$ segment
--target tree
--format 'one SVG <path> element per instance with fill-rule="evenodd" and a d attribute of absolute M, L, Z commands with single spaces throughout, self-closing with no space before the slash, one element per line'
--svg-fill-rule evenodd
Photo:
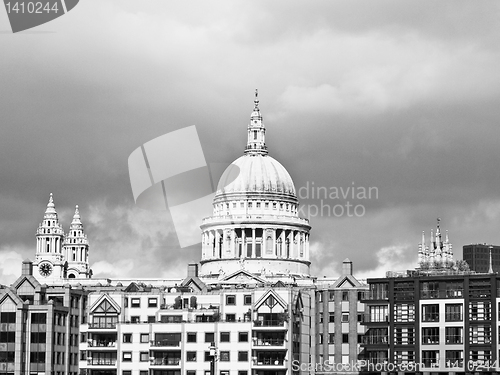
<path fill-rule="evenodd" d="M 174 305 L 174 309 L 181 309 L 182 307 L 182 300 L 181 296 L 177 296 L 175 299 Z"/>
<path fill-rule="evenodd" d="M 191 296 L 190 299 L 190 306 L 192 309 L 196 309 L 197 307 L 197 297 L 195 296 Z"/>

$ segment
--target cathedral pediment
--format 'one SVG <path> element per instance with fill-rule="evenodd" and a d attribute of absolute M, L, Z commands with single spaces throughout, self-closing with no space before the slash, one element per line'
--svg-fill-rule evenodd
<path fill-rule="evenodd" d="M 240 270 L 224 278 L 222 281 L 228 281 L 242 283 L 263 284 L 265 283 L 265 280 L 245 270 Z"/>

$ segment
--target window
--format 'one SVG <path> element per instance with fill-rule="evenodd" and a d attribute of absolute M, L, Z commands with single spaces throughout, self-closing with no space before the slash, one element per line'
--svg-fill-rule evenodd
<path fill-rule="evenodd" d="M 132 352 L 123 352 L 122 357 L 122 361 L 124 362 L 128 362 L 132 361 Z"/>
<path fill-rule="evenodd" d="M 140 298 L 131 298 L 131 307 L 134 308 L 139 308 L 140 306 Z"/>
<path fill-rule="evenodd" d="M 206 343 L 210 343 L 215 341 L 214 338 L 214 333 L 212 332 L 206 332 L 205 335 L 205 341 Z"/>
<path fill-rule="evenodd" d="M 157 307 L 158 302 L 157 299 L 158 298 L 148 298 L 148 307 Z"/>
<path fill-rule="evenodd" d="M 211 360 L 212 356 L 211 358 L 210 353 L 209 351 L 205 351 L 204 354 L 204 361 L 206 362 L 211 361 Z"/>
<path fill-rule="evenodd" d="M 230 342 L 230 332 L 220 332 L 220 342 Z"/>
<path fill-rule="evenodd" d="M 445 307 L 445 321 L 462 321 L 462 304 L 446 304 Z"/>
<path fill-rule="evenodd" d="M 376 305 L 374 306 L 370 306 L 369 309 L 369 316 L 370 322 L 384 322 L 388 321 L 388 306 L 386 305 Z"/>
<path fill-rule="evenodd" d="M 197 341 L 197 336 L 196 332 L 188 332 L 187 335 L 187 342 L 190 343 L 196 343 Z"/>
<path fill-rule="evenodd" d="M 422 282 L 420 285 L 420 297 L 423 299 L 429 299 L 438 298 L 439 296 L 439 282 L 435 281 L 432 281 L 428 282 Z"/>
<path fill-rule="evenodd" d="M 186 355 L 186 361 L 191 362 L 195 362 L 197 360 L 196 355 L 197 352 L 195 351 L 188 351 Z"/>
<path fill-rule="evenodd" d="M 148 375 L 149 371 L 145 370 L 141 370 L 140 372 L 139 370 L 139 375 Z M 193 375 L 195 375 L 194 373 Z"/>
<path fill-rule="evenodd" d="M 318 344 L 323 344 L 323 335 L 319 334 L 321 335 L 318 335 Z"/>
<path fill-rule="evenodd" d="M 334 312 L 330 312 L 329 315 L 329 321 L 330 323 L 334 323 L 335 314 Z"/>
<path fill-rule="evenodd" d="M 437 327 L 425 327 L 427 328 L 422 328 L 422 343 L 425 344 L 439 344 L 439 328 Z"/>
<path fill-rule="evenodd" d="M 127 334 L 123 334 L 123 343 L 132 343 L 132 334 L 130 333 L 125 333 Z"/>
<path fill-rule="evenodd" d="M 155 323 L 156 321 L 155 316 L 148 316 L 147 318 L 147 322 L 150 323 Z"/>
<path fill-rule="evenodd" d="M 328 344 L 333 344 L 335 343 L 334 334 L 335 333 L 329 333 L 329 337 Z"/>
<path fill-rule="evenodd" d="M 131 373 L 131 370 L 123 370 L 122 373 L 122 375 L 131 375 L 132 371 Z"/>
<path fill-rule="evenodd" d="M 490 344 L 491 342 L 491 327 L 488 325 L 477 325 L 471 326 L 473 325 L 469 326 L 469 334 L 470 342 L 473 344 Z"/>
<path fill-rule="evenodd" d="M 415 331 L 413 327 L 404 327 L 398 328 L 400 327 L 396 328 L 395 327 L 394 336 L 394 343 L 397 345 L 414 345 L 415 341 Z M 387 334 L 387 329 L 386 331 L 386 336 Z M 387 341 L 384 342 L 387 343 Z"/>
<path fill-rule="evenodd" d="M 192 370 L 188 370 L 187 372 L 186 370 L 186 375 L 196 375 L 196 371 Z M 147 375 L 146 373 L 145 375 Z"/>
<path fill-rule="evenodd" d="M 252 303 L 252 296 L 250 295 L 244 295 L 244 305 L 251 305 Z"/>
<path fill-rule="evenodd" d="M 243 362 L 247 362 L 248 360 L 248 351 L 239 351 L 238 354 L 238 361 Z"/>
<path fill-rule="evenodd" d="M 434 304 L 432 305 L 423 305 L 422 308 L 422 321 L 427 322 L 435 322 L 439 321 L 439 306 L 438 304 Z"/>
<path fill-rule="evenodd" d="M 342 322 L 349 322 L 349 314 L 342 314 Z"/>
<path fill-rule="evenodd" d="M 149 334 L 140 334 L 140 342 L 143 343 L 147 343 L 149 340 Z"/>
<path fill-rule="evenodd" d="M 319 312 L 319 323 L 323 323 L 323 313 L 321 312 Z"/>
<path fill-rule="evenodd" d="M 220 351 L 220 361 L 223 362 L 229 362 L 230 360 L 230 352 L 228 351 Z"/>
<path fill-rule="evenodd" d="M 236 320 L 236 315 L 234 314 L 226 314 L 226 321 L 229 322 L 235 322 Z"/>
<path fill-rule="evenodd" d="M 425 367 L 434 367 L 439 366 L 439 351 L 422 351 L 422 362 Z"/>
<path fill-rule="evenodd" d="M 342 294 L 342 301 L 349 301 L 349 292 L 347 291 L 343 291 Z"/>
<path fill-rule="evenodd" d="M 347 344 L 345 343 L 349 343 L 349 334 L 342 334 L 342 343 Z"/>
<path fill-rule="evenodd" d="M 238 371 L 238 375 L 248 375 L 248 371 L 242 370 L 243 371 Z"/>
<path fill-rule="evenodd" d="M 140 360 L 141 362 L 145 362 L 149 361 L 149 352 L 140 352 Z"/>
<path fill-rule="evenodd" d="M 462 367 L 463 365 L 463 351 L 459 350 L 446 350 L 445 357 L 445 361 L 446 367 L 456 368 L 457 367 Z"/>
<path fill-rule="evenodd" d="M 447 327 L 445 328 L 446 340 L 446 344 L 462 344 L 463 340 L 462 336 L 462 332 L 463 328 L 461 327 Z"/>
<path fill-rule="evenodd" d="M 330 291 L 329 294 L 329 301 L 334 301 L 334 293 L 335 295 L 334 291 Z"/>
<path fill-rule="evenodd" d="M 248 342 L 248 332 L 239 332 L 238 335 L 238 341 L 241 342 Z"/>
<path fill-rule="evenodd" d="M 357 322 L 363 322 L 363 313 L 357 313 Z"/>
<path fill-rule="evenodd" d="M 395 304 L 394 311 L 394 318 L 395 322 L 413 322 L 415 319 L 415 304 L 399 303 Z"/>
<path fill-rule="evenodd" d="M 236 296 L 234 295 L 226 295 L 226 305 L 235 305 L 236 303 Z"/>
<path fill-rule="evenodd" d="M 323 293 L 321 292 L 319 292 L 317 296 L 318 296 L 318 302 L 322 302 L 323 300 Z"/>
<path fill-rule="evenodd" d="M 131 323 L 140 323 L 140 316 L 131 316 Z"/>

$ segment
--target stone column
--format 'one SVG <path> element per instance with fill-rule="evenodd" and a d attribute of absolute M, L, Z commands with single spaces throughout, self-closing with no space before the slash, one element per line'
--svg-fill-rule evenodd
<path fill-rule="evenodd" d="M 256 229 L 254 226 L 252 229 L 252 258 L 256 258 L 256 236 L 255 238 Z"/>
<path fill-rule="evenodd" d="M 241 231 L 242 231 L 241 244 L 241 253 L 243 258 L 246 258 L 246 243 L 245 228 L 242 228 Z"/>

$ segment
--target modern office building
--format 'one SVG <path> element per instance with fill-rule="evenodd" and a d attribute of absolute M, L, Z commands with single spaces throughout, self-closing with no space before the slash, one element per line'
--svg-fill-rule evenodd
<path fill-rule="evenodd" d="M 42 284 L 33 276 L 33 264 L 29 261 L 24 261 L 22 267 L 22 275 L 9 287 L 0 288 L 0 374 L 32 374 L 41 373 L 59 375 L 65 374 L 72 375 L 77 375 L 79 371 L 79 326 L 86 323 L 87 313 L 87 291 L 80 288 L 73 288 L 68 284 L 58 286 Z"/>
<path fill-rule="evenodd" d="M 469 265 L 471 270 L 484 273 L 490 271 L 490 263 L 492 268 L 493 272 L 498 273 L 500 270 L 500 246 L 491 245 L 483 244 L 472 244 L 468 245 L 463 245 L 463 258 Z"/>
<path fill-rule="evenodd" d="M 363 369 L 368 372 L 449 373 L 467 373 L 479 371 L 490 373 L 499 372 L 499 328 L 500 278 L 497 274 L 477 273 L 458 269 L 449 258 L 447 264 L 437 263 L 432 266 L 404 272 L 388 272 L 385 278 L 368 279 L 368 291 L 363 299 L 366 311 L 364 323 L 367 329 L 364 339 L 365 358 L 368 364 Z"/>

